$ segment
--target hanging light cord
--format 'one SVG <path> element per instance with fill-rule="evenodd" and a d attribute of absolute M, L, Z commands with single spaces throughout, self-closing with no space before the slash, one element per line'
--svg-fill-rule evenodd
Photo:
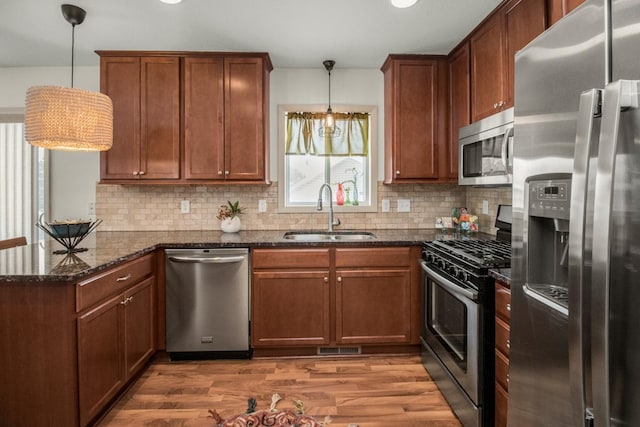
<path fill-rule="evenodd" d="M 75 36 L 74 38 L 75 32 L 75 26 L 77 25 L 72 23 L 72 38 L 71 51 L 72 49 L 71 56 L 71 88 L 75 87 L 74 86 L 74 48 Z"/>
<path fill-rule="evenodd" d="M 331 70 L 328 70 L 328 110 L 331 111 Z"/>

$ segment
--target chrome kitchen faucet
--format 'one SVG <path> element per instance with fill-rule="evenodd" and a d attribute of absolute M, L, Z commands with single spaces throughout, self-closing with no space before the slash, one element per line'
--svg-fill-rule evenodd
<path fill-rule="evenodd" d="M 333 233 L 333 226 L 340 226 L 340 220 L 338 219 L 334 222 L 333 212 L 332 191 L 331 187 L 327 182 L 321 185 L 319 190 L 317 208 L 318 211 L 321 211 L 323 207 L 322 204 L 322 198 L 323 194 L 322 193 L 324 188 L 328 189 L 329 193 L 329 201 L 330 205 L 328 217 L 328 231 Z"/>

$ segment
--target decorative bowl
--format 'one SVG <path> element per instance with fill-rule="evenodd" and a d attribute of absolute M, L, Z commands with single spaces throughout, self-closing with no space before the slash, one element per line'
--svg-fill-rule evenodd
<path fill-rule="evenodd" d="M 79 220 L 68 220 L 66 221 L 58 221 L 47 223 L 50 229 L 51 235 L 54 237 L 58 237 L 63 238 L 80 236 L 87 233 L 92 223 L 91 221 Z"/>

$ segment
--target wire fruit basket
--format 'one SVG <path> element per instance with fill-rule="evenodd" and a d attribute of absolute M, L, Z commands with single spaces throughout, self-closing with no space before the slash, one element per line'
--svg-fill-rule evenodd
<path fill-rule="evenodd" d="M 42 230 L 48 235 L 67 249 L 61 250 L 57 250 L 52 253 L 57 254 L 68 254 L 87 251 L 87 248 L 77 248 L 77 245 L 90 233 L 95 230 L 102 220 L 98 219 L 94 221 L 75 220 L 63 221 L 56 221 L 49 223 L 43 223 L 42 219 L 44 214 L 41 214 L 36 226 Z"/>

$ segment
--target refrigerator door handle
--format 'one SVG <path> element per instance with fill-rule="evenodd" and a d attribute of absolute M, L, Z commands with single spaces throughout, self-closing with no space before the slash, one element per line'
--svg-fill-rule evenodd
<path fill-rule="evenodd" d="M 589 185 L 589 168 L 591 153 L 597 143 L 593 141 L 595 119 L 600 116 L 602 89 L 592 89 L 582 93 L 580 97 L 574 155 L 570 212 L 568 281 L 569 293 L 569 318 L 568 322 L 569 334 L 569 368 L 570 388 L 573 416 L 577 426 L 579 420 L 585 420 L 588 403 L 586 399 L 585 384 L 585 366 L 584 351 L 586 347 L 585 338 L 585 321 L 589 317 L 585 315 L 585 294 L 589 285 L 584 275 L 586 224 L 587 214 L 587 201 Z"/>
<path fill-rule="evenodd" d="M 593 247 L 592 258 L 592 321 L 591 354 L 593 411 L 595 426 L 606 426 L 610 424 L 611 412 L 610 401 L 609 332 L 610 310 L 610 246 L 614 176 L 616 156 L 618 147 L 621 111 L 638 108 L 640 81 L 619 80 L 606 86 L 603 98 L 603 111 L 598 156 L 597 177 L 595 187 L 594 224 L 593 241 L 599 243 Z"/>

